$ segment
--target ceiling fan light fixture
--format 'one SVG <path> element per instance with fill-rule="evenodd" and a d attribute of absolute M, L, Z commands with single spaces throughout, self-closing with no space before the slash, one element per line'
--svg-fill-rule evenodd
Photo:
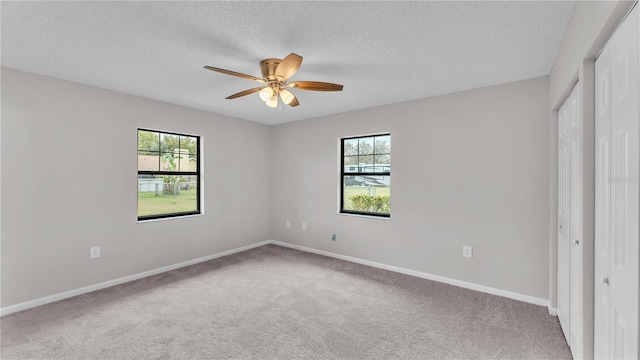
<path fill-rule="evenodd" d="M 279 93 L 280 95 L 281 100 L 287 105 L 288 105 L 292 102 L 295 97 L 291 92 L 286 89 L 280 89 Z"/>
<path fill-rule="evenodd" d="M 270 107 L 274 108 L 278 106 L 278 99 L 277 94 L 274 93 L 271 97 L 271 98 L 266 101 L 266 105 Z"/>
<path fill-rule="evenodd" d="M 259 91 L 259 95 L 262 100 L 266 102 L 270 100 L 273 97 L 274 93 L 272 88 L 268 86 Z"/>

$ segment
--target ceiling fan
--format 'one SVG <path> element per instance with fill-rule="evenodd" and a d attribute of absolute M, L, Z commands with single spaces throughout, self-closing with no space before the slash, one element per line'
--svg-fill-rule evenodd
<path fill-rule="evenodd" d="M 278 107 L 278 98 L 283 103 L 292 107 L 298 106 L 299 102 L 295 95 L 286 88 L 294 88 L 302 90 L 319 91 L 342 91 L 343 85 L 325 82 L 309 81 L 298 81 L 288 82 L 288 79 L 295 74 L 300 67 L 303 58 L 297 54 L 291 53 L 283 59 L 269 58 L 261 61 L 260 66 L 263 78 L 259 78 L 254 76 L 214 67 L 208 66 L 204 66 L 205 69 L 214 71 L 259 82 L 265 85 L 240 92 L 226 97 L 226 99 L 233 99 L 258 92 L 261 99 L 266 102 L 267 107 Z"/>

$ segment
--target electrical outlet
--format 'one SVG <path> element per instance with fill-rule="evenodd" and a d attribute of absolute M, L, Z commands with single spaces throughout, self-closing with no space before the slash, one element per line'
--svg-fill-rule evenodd
<path fill-rule="evenodd" d="M 470 246 L 463 246 L 463 257 L 472 258 L 472 247 Z"/>
<path fill-rule="evenodd" d="M 302 230 L 306 231 L 307 229 L 307 224 L 308 223 L 304 222 L 302 224 Z"/>
<path fill-rule="evenodd" d="M 286 223 L 286 227 L 289 228 L 291 227 L 291 224 L 289 220 L 287 220 Z"/>
<path fill-rule="evenodd" d="M 100 256 L 100 248 L 99 246 L 95 246 L 90 248 L 90 259 L 99 258 Z"/>
<path fill-rule="evenodd" d="M 332 234 L 331 239 L 332 241 L 336 241 L 337 239 L 337 238 L 336 234 Z"/>

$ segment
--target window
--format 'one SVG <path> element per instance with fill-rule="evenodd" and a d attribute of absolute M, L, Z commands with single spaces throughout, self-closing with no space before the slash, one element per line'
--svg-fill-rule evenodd
<path fill-rule="evenodd" d="M 137 153 L 138 173 L 138 220 L 144 220 L 200 214 L 200 145 L 198 136 L 179 134 L 142 129 L 138 129 L 138 149 Z"/>
<path fill-rule="evenodd" d="M 390 217 L 390 176 L 391 172 L 390 161 L 391 154 L 390 149 L 391 145 L 390 134 L 345 138 L 341 139 L 341 200 L 340 212 L 343 213 Z"/>

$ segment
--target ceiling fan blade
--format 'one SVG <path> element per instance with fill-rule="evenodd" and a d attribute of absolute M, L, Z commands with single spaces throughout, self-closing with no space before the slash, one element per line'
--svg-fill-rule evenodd
<path fill-rule="evenodd" d="M 303 90 L 318 91 L 340 91 L 343 89 L 343 85 L 331 83 L 312 81 L 297 81 L 286 84 L 287 87 L 290 87 Z"/>
<path fill-rule="evenodd" d="M 286 104 L 292 107 L 298 106 L 299 102 L 296 96 L 290 91 L 286 89 L 282 88 L 281 87 L 278 92 L 282 101 Z"/>
<path fill-rule="evenodd" d="M 228 70 L 209 66 L 204 66 L 205 69 L 222 73 L 251 80 L 257 81 L 260 82 L 265 83 L 267 82 L 263 79 L 253 76 Z"/>
<path fill-rule="evenodd" d="M 292 107 L 298 106 L 299 104 L 299 100 L 298 102 L 297 96 L 296 98 L 294 94 L 293 100 L 288 104 L 288 105 Z"/>
<path fill-rule="evenodd" d="M 283 59 L 281 63 L 277 67 L 275 71 L 276 77 L 281 77 L 283 82 L 295 74 L 300 67 L 303 58 L 297 54 L 291 53 Z"/>
<path fill-rule="evenodd" d="M 254 93 L 258 92 L 264 88 L 265 87 L 258 87 L 250 89 L 249 89 L 226 97 L 226 99 L 233 99 L 244 96 Z"/>

